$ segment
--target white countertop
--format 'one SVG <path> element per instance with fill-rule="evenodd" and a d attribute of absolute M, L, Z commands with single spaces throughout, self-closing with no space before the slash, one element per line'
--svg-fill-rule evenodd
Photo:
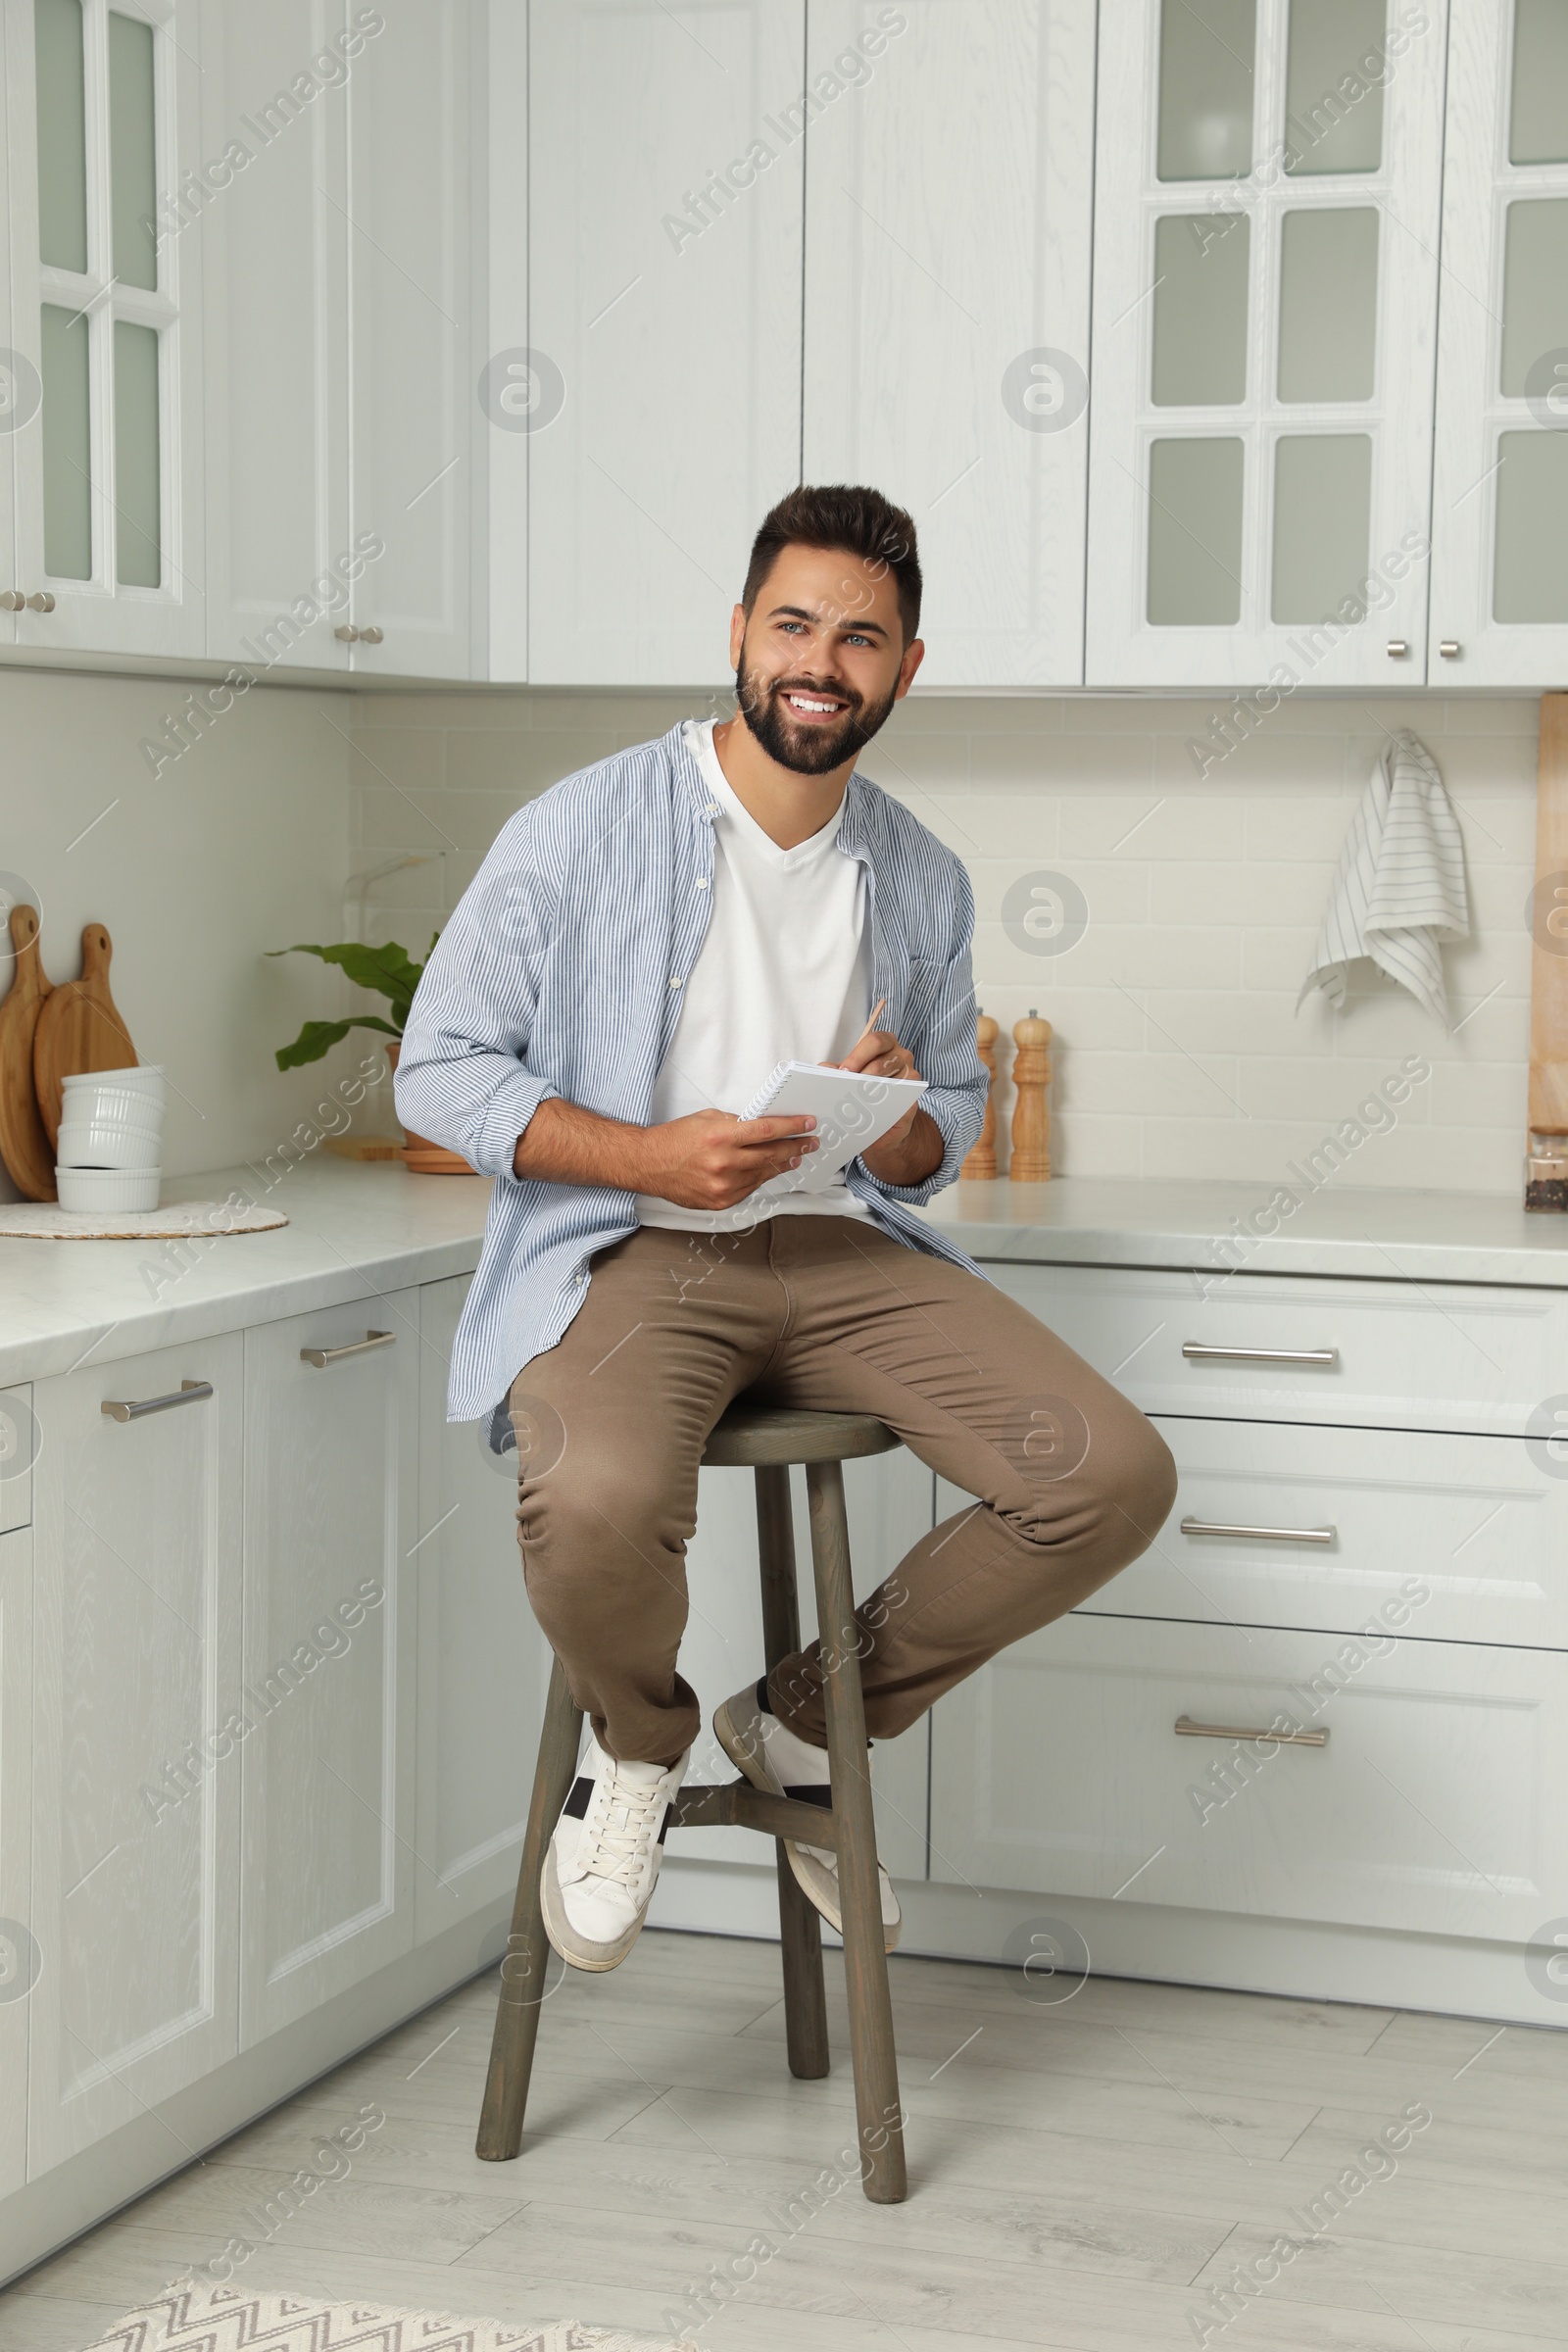
<path fill-rule="evenodd" d="M 270 1190 L 246 1167 L 165 1181 L 164 1203 L 223 1198 L 236 1185 L 289 1215 L 287 1227 L 178 1246 L 194 1259 L 156 1293 L 145 1269 L 170 1270 L 164 1243 L 0 1239 L 0 1384 L 49 1377 L 92 1355 L 98 1362 L 472 1270 L 477 1259 L 490 1187 L 482 1178 L 413 1176 L 397 1163 L 355 1163 L 326 1154 L 298 1164 Z M 1249 1272 L 1568 1287 L 1568 1218 L 1528 1213 L 1504 1195 L 1327 1188 L 1306 1200 L 1273 1237 L 1224 1258 L 1216 1246 L 1272 1198 L 1266 1183 L 1068 1178 L 1042 1185 L 959 1182 L 943 1194 L 927 1214 L 976 1259 L 1244 1269 Z"/>

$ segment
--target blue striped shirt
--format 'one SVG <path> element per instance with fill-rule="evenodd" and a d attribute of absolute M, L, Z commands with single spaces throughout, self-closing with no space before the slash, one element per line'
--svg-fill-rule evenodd
<path fill-rule="evenodd" d="M 679 728 L 563 779 L 506 823 L 432 951 L 407 1022 L 395 1083 L 397 1112 L 409 1129 L 446 1145 L 495 1180 L 481 1253 L 455 1340 L 447 1418 L 490 1417 L 489 1444 L 499 1451 L 508 1438 L 507 1396 L 516 1373 L 563 1336 L 586 1294 L 591 1256 L 638 1227 L 633 1192 L 515 1177 L 514 1148 L 540 1102 L 555 1096 L 620 1122 L 649 1124 L 656 1077 L 675 1030 L 685 979 L 697 963 L 712 904 L 714 808 Z M 846 1181 L 891 1237 L 978 1272 L 969 1258 L 910 1210 L 953 1181 L 981 1129 L 989 1077 L 978 1055 L 971 961 L 973 896 L 963 864 L 899 803 L 857 772 L 846 789 L 836 845 L 867 867 L 873 956 L 871 1001 L 887 1000 L 879 1024 L 897 1035 L 929 1084 L 921 1103 L 945 1139 L 942 1164 L 917 1186 L 889 1186 L 854 1159 Z"/>

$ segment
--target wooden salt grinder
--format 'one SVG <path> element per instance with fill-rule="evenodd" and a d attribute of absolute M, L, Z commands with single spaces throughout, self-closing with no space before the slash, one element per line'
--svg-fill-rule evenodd
<path fill-rule="evenodd" d="M 1050 1121 L 1047 1095 L 1052 1075 L 1051 1042 L 1053 1025 L 1031 1008 L 1028 1016 L 1014 1024 L 1012 1035 L 1017 1049 L 1013 1068 L 1015 1102 L 1012 1119 L 1009 1177 L 1012 1182 L 1037 1182 L 1051 1179 Z"/>
<path fill-rule="evenodd" d="M 996 1134 L 995 1089 L 996 1075 L 996 1048 L 1000 1031 L 998 1021 L 981 1011 L 977 1023 L 977 1051 L 990 1075 L 982 1132 L 959 1169 L 960 1179 L 994 1179 L 998 1173 L 995 1140 Z"/>

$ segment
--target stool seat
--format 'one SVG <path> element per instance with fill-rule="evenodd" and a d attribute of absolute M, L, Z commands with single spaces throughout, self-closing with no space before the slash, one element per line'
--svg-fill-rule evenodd
<path fill-rule="evenodd" d="M 873 1455 L 896 1447 L 902 1442 L 882 1422 L 870 1415 L 809 1410 L 752 1402 L 744 1396 L 734 1401 L 711 1429 L 702 1459 L 705 1466 L 766 1466 L 837 1461 Z"/>

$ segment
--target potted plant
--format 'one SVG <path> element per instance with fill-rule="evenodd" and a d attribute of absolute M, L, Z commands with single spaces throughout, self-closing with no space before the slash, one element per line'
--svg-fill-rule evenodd
<path fill-rule="evenodd" d="M 355 1027 L 376 1030 L 394 1041 L 386 1048 L 389 1066 L 395 1072 L 407 1017 L 425 965 L 415 961 L 398 942 L 388 942 L 378 948 L 351 942 L 326 945 L 300 943 L 286 950 L 267 952 L 270 956 L 303 952 L 341 968 L 352 982 L 386 997 L 390 1018 L 369 1014 L 305 1022 L 293 1043 L 274 1053 L 280 1071 L 320 1059 Z M 412 1171 L 423 1173 L 474 1173 L 466 1161 L 444 1147 L 405 1130 L 404 1161 Z M 440 935 L 432 933 L 431 949 Z"/>

